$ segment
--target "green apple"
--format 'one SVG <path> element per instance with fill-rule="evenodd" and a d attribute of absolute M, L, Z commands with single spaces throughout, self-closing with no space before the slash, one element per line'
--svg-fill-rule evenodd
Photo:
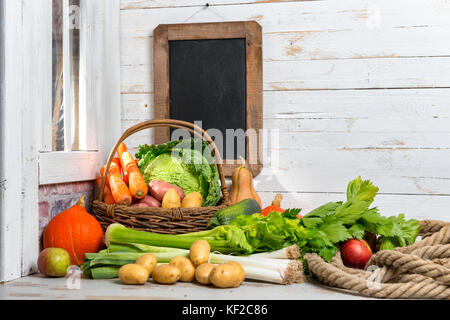
<path fill-rule="evenodd" d="M 69 253 L 65 249 L 59 248 L 47 248 L 40 252 L 38 259 L 38 265 L 39 271 L 47 276 L 52 277 L 62 277 L 66 275 L 68 269 L 71 264 L 71 259 Z"/>

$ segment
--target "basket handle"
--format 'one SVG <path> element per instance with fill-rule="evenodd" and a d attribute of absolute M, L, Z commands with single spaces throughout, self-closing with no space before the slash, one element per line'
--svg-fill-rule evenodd
<path fill-rule="evenodd" d="M 209 147 L 211 148 L 215 158 L 221 184 L 221 188 L 223 196 L 225 202 L 228 202 L 229 198 L 228 191 L 225 180 L 222 165 L 222 161 L 219 150 L 209 135 L 200 127 L 192 123 L 180 120 L 170 119 L 162 119 L 158 120 L 148 120 L 137 124 L 127 129 L 118 140 L 112 149 L 108 157 L 105 170 L 105 173 L 102 178 L 98 199 L 101 203 L 103 200 L 103 195 L 107 177 L 112 160 L 120 144 L 127 138 L 135 133 L 148 128 L 157 127 L 168 127 L 184 129 L 199 137 L 208 144 Z"/>

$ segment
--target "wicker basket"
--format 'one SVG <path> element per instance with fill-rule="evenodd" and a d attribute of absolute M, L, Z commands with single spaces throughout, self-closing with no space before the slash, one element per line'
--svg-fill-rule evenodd
<path fill-rule="evenodd" d="M 221 185 L 222 197 L 217 206 L 213 206 L 194 208 L 175 208 L 171 209 L 156 207 L 136 207 L 113 204 L 105 204 L 103 201 L 103 192 L 106 181 L 106 174 L 103 177 L 98 199 L 93 201 L 92 210 L 94 215 L 100 223 L 104 230 L 112 223 L 118 223 L 131 228 L 151 232 L 165 234 L 181 234 L 191 232 L 199 231 L 207 229 L 207 224 L 210 218 L 219 210 L 229 206 L 229 198 L 222 167 L 222 162 L 220 154 L 214 142 L 206 132 L 201 128 L 191 123 L 183 121 L 170 119 L 163 119 L 159 120 L 151 120 L 143 122 L 133 126 L 126 130 L 110 152 L 104 172 L 108 172 L 110 165 L 120 143 L 133 134 L 144 129 L 155 127 L 168 127 L 184 129 L 201 138 L 209 145 L 215 157 L 215 161 L 219 174 Z"/>

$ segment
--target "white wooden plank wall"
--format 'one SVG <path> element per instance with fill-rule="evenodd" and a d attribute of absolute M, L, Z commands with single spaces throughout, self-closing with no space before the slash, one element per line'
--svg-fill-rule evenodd
<path fill-rule="evenodd" d="M 278 154 L 279 167 L 274 172 L 270 168 L 270 162 L 256 180 L 256 188 L 267 205 L 276 192 L 284 192 L 284 207 L 303 207 L 305 212 L 328 201 L 344 199 L 347 181 L 359 175 L 370 179 L 381 188 L 375 203 L 385 215 L 403 212 L 410 217 L 450 220 L 450 1 L 436 0 L 349 0 L 287 1 L 215 0 L 211 1 L 185 0 L 154 1 L 150 0 L 121 0 L 120 32 L 121 46 L 122 131 L 133 124 L 153 117 L 152 32 L 159 23 L 208 22 L 255 20 L 261 24 L 263 31 L 264 128 L 279 129 L 280 144 L 267 150 Z M 127 139 L 127 145 L 134 150 L 139 144 L 152 142 L 151 132 L 147 130 Z"/>

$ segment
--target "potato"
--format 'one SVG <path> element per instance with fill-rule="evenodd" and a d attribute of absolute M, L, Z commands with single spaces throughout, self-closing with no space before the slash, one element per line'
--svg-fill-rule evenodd
<path fill-rule="evenodd" d="M 192 192 L 185 196 L 185 197 L 182 202 L 181 207 L 184 208 L 192 208 L 201 207 L 203 199 L 201 194 L 198 192 Z"/>
<path fill-rule="evenodd" d="M 119 270 L 118 276 L 120 281 L 125 284 L 138 284 L 142 285 L 143 284 L 148 280 L 149 276 L 149 274 L 146 268 L 140 265 L 136 264 L 127 264 L 122 266 Z"/>
<path fill-rule="evenodd" d="M 181 199 L 176 189 L 174 188 L 170 188 L 165 194 L 162 200 L 162 208 L 179 208 L 181 205 Z"/>
<path fill-rule="evenodd" d="M 136 260 L 136 264 L 140 265 L 144 267 L 145 267 L 149 274 L 150 275 L 151 275 L 157 263 L 157 259 L 155 255 L 151 254 L 143 254 Z"/>
<path fill-rule="evenodd" d="M 163 264 L 158 266 L 153 270 L 152 277 L 155 282 L 162 284 L 172 284 L 176 282 L 180 279 L 181 275 L 181 273 L 180 269 L 172 265 L 168 264 Z"/>
<path fill-rule="evenodd" d="M 235 273 L 236 271 L 237 276 L 238 276 L 242 279 L 241 282 L 245 280 L 245 276 L 246 276 L 244 268 L 238 263 L 234 261 L 230 261 L 226 263 L 229 264 L 236 266 Z"/>
<path fill-rule="evenodd" d="M 211 271 L 215 268 L 215 264 L 206 263 L 204 263 L 200 265 L 195 269 L 195 279 L 200 283 L 206 285 L 210 284 L 210 275 Z"/>
<path fill-rule="evenodd" d="M 232 263 L 225 263 L 215 267 L 210 274 L 210 282 L 215 286 L 221 288 L 232 288 L 237 287 L 243 282 L 242 272 L 236 264 Z"/>
<path fill-rule="evenodd" d="M 161 203 L 156 199 L 154 197 L 147 195 L 139 201 L 139 204 L 145 204 L 150 207 L 161 207 Z"/>
<path fill-rule="evenodd" d="M 192 262 L 187 258 L 183 256 L 177 256 L 179 257 L 175 257 L 170 260 L 169 264 L 174 266 L 180 269 L 181 275 L 181 276 L 179 280 L 183 282 L 189 282 L 193 281 L 195 273 L 195 268 Z"/>
<path fill-rule="evenodd" d="M 165 194 L 169 189 L 174 188 L 177 190 L 181 200 L 185 197 L 184 191 L 179 187 L 177 186 L 161 180 L 152 180 L 149 184 L 149 192 L 152 197 L 161 202 Z"/>
<path fill-rule="evenodd" d="M 204 263 L 208 262 L 209 258 L 210 251 L 210 247 L 209 243 L 205 240 L 197 240 L 191 245 L 190 249 L 190 253 L 189 255 L 191 260 L 196 267 Z"/>

